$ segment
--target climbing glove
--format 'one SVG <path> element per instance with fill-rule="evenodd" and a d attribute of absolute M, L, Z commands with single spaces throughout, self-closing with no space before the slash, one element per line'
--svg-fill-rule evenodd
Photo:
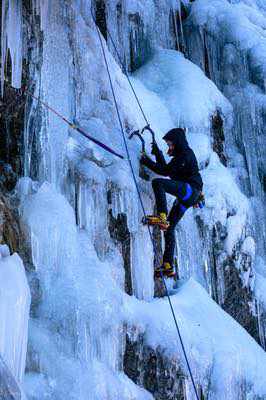
<path fill-rule="evenodd" d="M 156 142 L 153 142 L 152 145 L 152 149 L 151 154 L 156 155 L 160 152 L 160 150 Z"/>
<path fill-rule="evenodd" d="M 140 162 L 141 164 L 146 165 L 149 161 L 150 159 L 144 151 L 141 155 Z"/>

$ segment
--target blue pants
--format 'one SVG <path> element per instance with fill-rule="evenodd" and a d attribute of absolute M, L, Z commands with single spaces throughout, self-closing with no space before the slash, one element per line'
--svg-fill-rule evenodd
<path fill-rule="evenodd" d="M 155 196 L 157 213 L 165 212 L 164 213 L 168 214 L 167 209 L 166 192 L 176 197 L 168 216 L 168 220 L 170 224 L 169 228 L 164 232 L 165 238 L 165 249 L 163 259 L 164 262 L 169 262 L 172 266 L 173 262 L 175 243 L 175 228 L 177 224 L 181 219 L 187 209 L 196 204 L 200 194 L 200 191 L 194 188 L 187 183 L 179 181 L 175 181 L 170 179 L 158 178 L 152 180 L 152 184 Z"/>

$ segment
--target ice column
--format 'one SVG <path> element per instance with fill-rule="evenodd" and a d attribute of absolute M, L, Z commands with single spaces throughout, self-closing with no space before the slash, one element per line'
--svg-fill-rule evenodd
<path fill-rule="evenodd" d="M 28 325 L 30 302 L 30 292 L 25 273 L 24 267 L 22 261 L 16 253 L 10 256 L 9 251 L 7 246 L 0 245 L 0 317 L 1 321 L 0 328 L 0 352 L 4 360 L 17 380 L 22 382 L 25 366 L 26 353 L 27 347 Z"/>
<path fill-rule="evenodd" d="M 12 86 L 16 88 L 20 88 L 21 84 L 22 70 L 22 4 L 20 0 L 8 0 L 10 1 L 3 0 L 2 5 L 2 21 L 1 44 L 1 58 L 2 62 L 1 77 L 1 91 L 3 94 L 4 76 L 4 72 L 8 51 L 9 50 L 11 59 L 12 71 Z"/>

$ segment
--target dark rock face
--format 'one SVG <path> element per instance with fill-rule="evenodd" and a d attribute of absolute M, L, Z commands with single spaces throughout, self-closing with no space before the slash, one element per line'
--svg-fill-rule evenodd
<path fill-rule="evenodd" d="M 212 145 L 213 149 L 218 155 L 221 162 L 224 166 L 227 166 L 227 161 L 226 157 L 224 153 L 224 142 L 225 138 L 223 128 L 223 120 L 219 111 L 217 111 L 215 115 L 212 116 L 212 131 L 213 143 Z"/>
<path fill-rule="evenodd" d="M 14 188 L 16 184 L 18 177 L 19 176 L 15 173 L 14 172 L 11 165 L 0 161 L 0 188 L 4 191 L 12 191 Z"/>
<path fill-rule="evenodd" d="M 118 214 L 117 218 L 113 217 L 112 210 L 109 210 L 109 222 L 108 226 L 110 235 L 112 239 L 114 239 L 122 255 L 124 261 L 125 277 L 125 290 L 127 294 L 132 295 L 133 293 L 132 287 L 131 266 L 131 262 L 130 233 L 127 226 L 127 218 L 126 214 Z"/>
<path fill-rule="evenodd" d="M 3 400 L 19 400 L 22 398 L 21 391 L 15 379 L 5 363 L 1 357 L 0 358 L 0 399 Z"/>
<path fill-rule="evenodd" d="M 202 222 L 198 217 L 197 222 L 202 239 L 210 242 L 209 263 L 211 267 L 210 278 L 211 294 L 214 300 L 229 314 L 248 331 L 259 344 L 263 344 L 259 333 L 260 331 L 258 317 L 258 313 L 253 309 L 254 301 L 254 296 L 249 284 L 253 277 L 252 265 L 250 257 L 240 252 L 241 242 L 234 250 L 233 255 L 229 257 L 224 249 L 225 241 L 227 234 L 226 228 L 220 223 L 216 223 L 211 232 Z M 247 275 L 247 284 L 246 286 L 241 278 L 243 274 Z"/>
<path fill-rule="evenodd" d="M 106 11 L 105 2 L 102 0 L 96 0 L 95 5 L 95 11 L 96 23 L 100 30 L 106 41 L 107 39 L 107 32 L 106 15 Z"/>
<path fill-rule="evenodd" d="M 9 86 L 8 82 L 5 86 L 4 95 L 0 102 L 0 159 L 4 165 L 10 165 L 11 170 L 14 171 L 14 176 L 21 175 L 22 169 L 22 146 L 23 140 L 22 138 L 24 126 L 24 111 L 26 99 L 25 96 Z M 2 171 L 0 171 L 1 177 L 2 179 Z"/>
<path fill-rule="evenodd" d="M 30 146 L 32 153 L 28 155 L 32 161 L 32 170 L 30 176 L 35 177 L 38 163 L 38 153 L 36 136 L 41 123 L 40 109 L 39 104 L 36 108 L 35 113 L 29 117 L 28 113 L 33 100 L 28 94 L 34 92 L 34 82 L 29 82 L 29 75 L 33 76 L 33 69 L 39 70 L 42 60 L 42 42 L 43 38 L 40 29 L 40 18 L 32 13 L 32 5 L 30 1 L 26 0 L 22 3 L 23 23 L 23 34 L 27 39 L 27 60 L 23 60 L 22 69 L 22 90 L 17 90 L 11 87 L 11 63 L 10 56 L 8 57 L 5 75 L 6 80 L 4 86 L 4 91 L 3 96 L 0 100 L 0 162 L 1 160 L 0 172 L 1 184 L 3 179 L 2 167 L 7 165 L 12 169 L 13 173 L 12 182 L 10 180 L 10 172 L 8 181 L 5 187 L 8 190 L 13 189 L 14 185 L 23 172 L 24 166 L 24 120 L 27 119 L 29 135 Z M 38 50 L 41 50 L 37 55 Z"/>
<path fill-rule="evenodd" d="M 253 295 L 251 290 L 247 287 L 243 287 L 243 283 L 239 275 L 239 270 L 235 267 L 236 259 L 238 257 L 242 257 L 239 255 L 232 259 L 229 258 L 223 265 L 224 270 L 225 286 L 224 301 L 222 305 L 223 309 L 227 312 L 240 324 L 241 324 L 258 343 L 261 344 L 259 333 L 259 329 L 257 317 L 253 315 L 251 308 L 251 304 L 253 303 Z M 241 263 L 245 264 L 244 260 L 241 260 Z M 242 268 L 245 268 L 244 264 Z"/>
<path fill-rule="evenodd" d="M 176 10 L 171 9 L 169 15 L 169 33 L 174 39 L 175 46 L 175 50 L 177 50 L 181 52 L 185 55 L 186 55 L 186 48 L 183 35 L 183 22 L 188 16 L 188 11 L 183 2 L 180 2 L 180 10 L 176 11 Z"/>
<path fill-rule="evenodd" d="M 0 194 L 0 234 L 1 242 L 7 244 L 12 252 L 17 252 L 22 248 L 23 237 L 20 225 L 18 216 L 14 205 L 11 198 L 7 195 Z"/>
<path fill-rule="evenodd" d="M 258 302 L 256 302 L 256 309 L 258 317 L 259 332 L 260 340 L 261 345 L 266 352 L 266 313 L 263 306 Z"/>
<path fill-rule="evenodd" d="M 152 234 L 153 238 L 155 252 L 154 257 L 154 269 L 161 265 L 162 263 L 163 257 L 162 238 L 162 234 L 160 228 L 155 226 L 152 230 Z M 165 295 L 165 287 L 163 283 L 161 278 L 153 278 L 155 279 L 154 284 L 154 296 L 157 297 L 164 297 Z"/>
<path fill-rule="evenodd" d="M 107 0 L 95 0 L 94 5 L 96 23 L 106 41 L 110 44 L 110 50 L 117 60 L 119 64 L 124 63 L 123 67 L 129 71 L 133 72 L 143 65 L 151 53 L 151 46 L 147 31 L 147 27 L 144 26 L 144 23 L 139 13 L 125 13 L 123 2 L 118 2 L 115 9 L 117 28 L 116 36 L 110 37 L 110 32 L 108 29 L 108 12 L 111 12 L 106 1 Z M 125 54 L 125 49 L 129 50 L 129 54 Z M 117 50 L 114 48 L 114 42 Z M 127 34 L 125 37 L 125 31 Z"/>
<path fill-rule="evenodd" d="M 185 391 L 185 384 L 186 376 L 182 373 L 177 360 L 171 360 L 163 353 L 162 349 L 158 348 L 155 350 L 145 344 L 145 336 L 140 334 L 136 339 L 131 339 L 128 334 L 126 337 L 126 345 L 123 363 L 124 363 L 124 370 L 127 375 L 131 379 L 137 384 L 143 387 L 150 392 L 151 392 L 155 400 L 186 400 Z"/>
<path fill-rule="evenodd" d="M 130 29 L 129 41 L 130 53 L 130 65 L 129 70 L 132 72 L 136 71 L 141 65 L 143 65 L 146 60 L 149 56 L 151 52 L 150 44 L 144 28 L 144 24 L 138 12 L 134 14 L 129 14 L 128 17 Z"/>

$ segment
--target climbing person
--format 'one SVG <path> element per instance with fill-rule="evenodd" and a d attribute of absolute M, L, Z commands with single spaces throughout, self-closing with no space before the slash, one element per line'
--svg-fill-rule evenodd
<path fill-rule="evenodd" d="M 156 159 L 156 163 L 144 153 L 141 158 L 140 162 L 154 172 L 160 175 L 171 178 L 170 179 L 160 178 L 156 178 L 152 180 L 152 185 L 156 203 L 157 215 L 147 217 L 146 223 L 152 225 L 157 225 L 164 231 L 165 241 L 165 248 L 163 256 L 163 264 L 155 269 L 155 276 L 160 276 L 161 270 L 166 277 L 175 277 L 175 272 L 173 264 L 175 244 L 175 228 L 177 224 L 181 219 L 188 208 L 192 206 L 197 207 L 204 198 L 202 193 L 203 183 L 199 171 L 197 159 L 193 151 L 189 146 L 186 137 L 184 128 L 176 128 L 170 130 L 163 138 L 166 142 L 168 146 L 168 155 L 173 159 L 168 163 L 166 163 L 164 156 L 155 141 L 152 144 L 152 153 Z M 176 197 L 172 207 L 168 215 L 166 193 L 168 193 Z"/>

